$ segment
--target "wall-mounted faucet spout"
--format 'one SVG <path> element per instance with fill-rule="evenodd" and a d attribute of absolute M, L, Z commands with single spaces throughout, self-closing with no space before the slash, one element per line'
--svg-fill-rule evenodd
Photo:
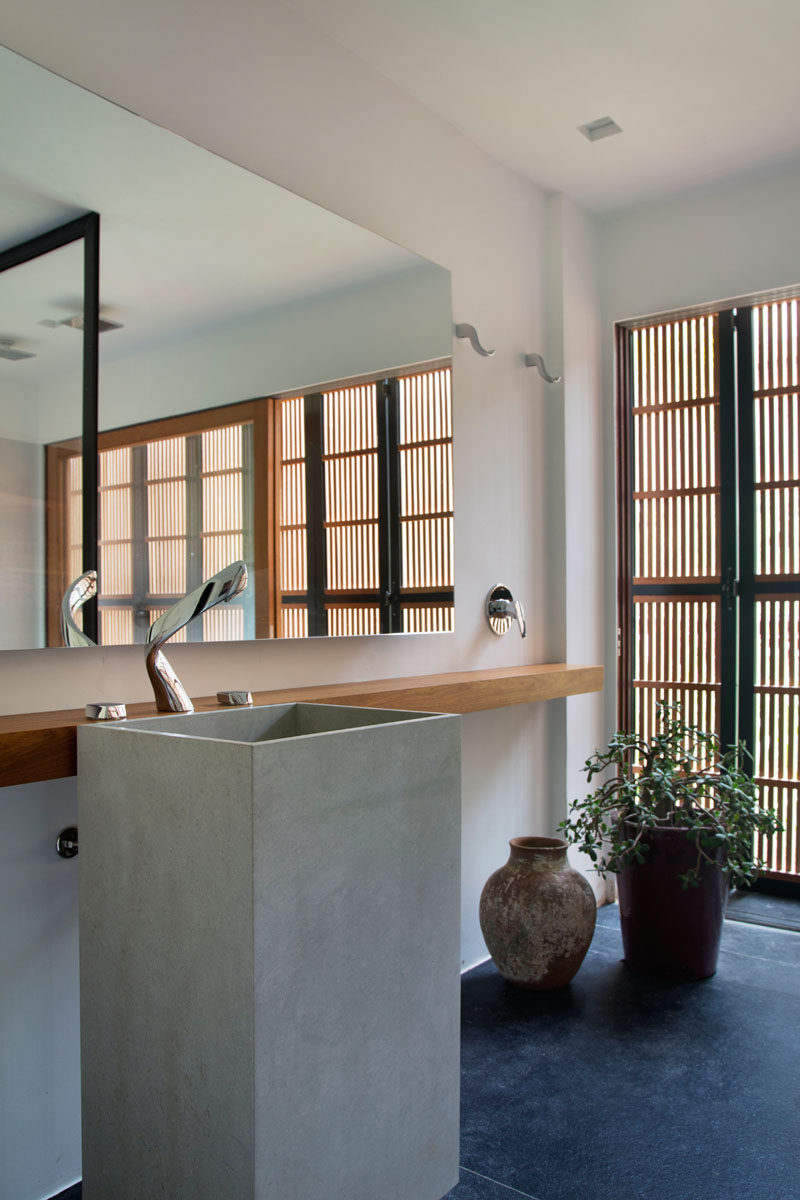
<path fill-rule="evenodd" d="M 151 625 L 146 648 L 146 664 L 148 675 L 153 686 L 158 712 L 192 712 L 194 706 L 161 649 L 162 645 L 193 619 L 220 603 L 229 601 L 242 592 L 247 584 L 247 568 L 243 561 L 235 561 L 174 604 Z"/>

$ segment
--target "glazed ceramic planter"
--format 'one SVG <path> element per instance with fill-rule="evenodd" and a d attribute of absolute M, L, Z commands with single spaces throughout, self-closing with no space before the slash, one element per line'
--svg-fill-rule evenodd
<path fill-rule="evenodd" d="M 663 827 L 647 831 L 645 837 L 648 847 L 645 862 L 628 867 L 618 874 L 619 909 L 625 961 L 636 969 L 699 979 L 711 976 L 716 970 L 728 890 L 723 853 L 719 850 L 716 863 L 704 863 L 698 887 L 682 887 L 679 877 L 696 865 L 697 850 L 682 828 Z"/>
<path fill-rule="evenodd" d="M 531 989 L 553 989 L 566 986 L 578 971 L 592 939 L 596 918 L 596 899 L 587 880 L 567 863 L 567 843 L 563 839 L 540 837 L 523 837 L 510 840 L 510 856 L 506 864 L 491 876 L 484 887 L 480 903 L 480 922 L 486 944 L 499 972 L 514 985 Z"/>

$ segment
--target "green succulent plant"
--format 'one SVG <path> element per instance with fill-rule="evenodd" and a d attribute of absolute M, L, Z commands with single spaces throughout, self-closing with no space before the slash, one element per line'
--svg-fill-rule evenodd
<path fill-rule="evenodd" d="M 699 885 L 705 863 L 716 863 L 721 848 L 730 886 L 742 886 L 754 881 L 763 866 L 755 848 L 755 835 L 769 836 L 784 829 L 776 814 L 760 805 L 758 786 L 748 768 L 750 756 L 741 742 L 723 751 L 718 737 L 684 721 L 680 704 L 657 702 L 656 732 L 648 741 L 635 733 L 617 731 L 604 750 L 595 751 L 583 768 L 589 782 L 603 774 L 606 779 L 584 799 L 574 802 L 568 818 L 559 824 L 565 838 L 586 853 L 602 874 L 616 873 L 628 866 L 645 862 L 649 851 L 647 830 L 665 826 L 683 828 L 698 852 L 691 870 L 679 877 L 685 887 Z"/>

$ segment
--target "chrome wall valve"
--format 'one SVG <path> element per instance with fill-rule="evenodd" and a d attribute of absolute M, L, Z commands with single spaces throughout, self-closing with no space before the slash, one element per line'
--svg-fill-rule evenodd
<path fill-rule="evenodd" d="M 514 600 L 512 593 L 505 585 L 497 584 L 491 590 L 486 598 L 485 607 L 486 617 L 492 632 L 499 636 L 503 636 L 510 628 L 513 620 L 517 620 L 521 637 L 526 637 L 527 630 L 524 612 L 521 604 Z"/>

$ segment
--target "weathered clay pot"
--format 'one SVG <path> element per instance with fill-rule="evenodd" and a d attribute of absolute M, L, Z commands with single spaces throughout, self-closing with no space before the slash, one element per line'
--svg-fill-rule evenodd
<path fill-rule="evenodd" d="M 596 918 L 596 901 L 590 885 L 582 875 L 567 864 L 567 842 L 561 839 L 542 837 L 522 837 L 510 840 L 511 853 L 507 863 L 491 876 L 484 887 L 480 902 L 480 922 L 485 941 L 499 972 L 513 984 L 532 989 L 553 989 L 566 986 L 577 972 L 592 940 Z"/>
<path fill-rule="evenodd" d="M 619 911 L 625 961 L 637 970 L 672 974 L 698 979 L 712 976 L 716 970 L 728 890 L 723 851 L 716 851 L 716 863 L 704 863 L 699 886 L 684 888 L 678 877 L 693 867 L 697 859 L 697 850 L 680 827 L 662 827 L 646 831 L 648 849 L 644 863 L 625 868 L 618 876 Z"/>

